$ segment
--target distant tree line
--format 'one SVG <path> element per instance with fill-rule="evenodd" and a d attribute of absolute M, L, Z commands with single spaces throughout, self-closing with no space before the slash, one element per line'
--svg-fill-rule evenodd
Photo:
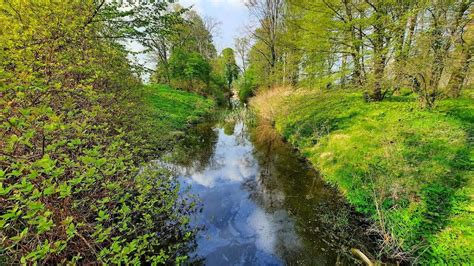
<path fill-rule="evenodd" d="M 230 48 L 226 48 L 219 55 L 213 43 L 213 34 L 216 33 L 219 23 L 211 18 L 202 18 L 193 10 L 187 9 L 175 4 L 172 9 L 181 14 L 181 18 L 183 23 L 177 24 L 168 32 L 156 36 L 144 42 L 145 47 L 149 47 L 157 62 L 157 67 L 152 77 L 153 82 L 168 84 L 176 88 L 195 92 L 215 98 L 220 103 L 225 103 L 230 96 L 232 83 L 237 77 L 239 70 L 235 60 L 234 51 Z"/>

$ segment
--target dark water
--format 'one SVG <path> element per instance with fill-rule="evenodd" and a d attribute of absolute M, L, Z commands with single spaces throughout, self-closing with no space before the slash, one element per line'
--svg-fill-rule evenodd
<path fill-rule="evenodd" d="M 206 227 L 198 238 L 196 255 L 202 258 L 205 265 L 320 265 L 353 264 L 358 262 L 349 254 L 352 246 L 366 251 L 364 231 L 359 218 L 349 209 L 336 190 L 325 185 L 316 171 L 300 158 L 296 152 L 267 127 L 247 128 L 243 119 L 235 118 L 225 123 L 211 123 L 201 124 L 188 135 L 183 143 L 183 154 L 176 154 L 181 183 L 185 186 L 190 186 L 191 192 L 199 197 L 203 205 L 203 211 L 197 215 L 195 222 Z"/>

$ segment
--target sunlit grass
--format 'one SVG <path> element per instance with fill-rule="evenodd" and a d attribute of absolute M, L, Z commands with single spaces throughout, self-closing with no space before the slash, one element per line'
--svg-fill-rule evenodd
<path fill-rule="evenodd" d="M 320 170 L 327 181 L 337 186 L 351 203 L 360 211 L 373 217 L 378 230 L 386 241 L 382 245 L 386 253 L 399 258 L 410 258 L 417 261 L 436 263 L 445 262 L 472 263 L 474 251 L 472 203 L 473 188 L 472 177 L 472 133 L 474 113 L 474 102 L 471 96 L 461 99 L 440 101 L 436 110 L 422 110 L 411 95 L 394 97 L 380 103 L 366 103 L 358 92 L 323 92 L 312 90 L 278 90 L 264 92 L 251 101 L 252 105 L 263 118 L 272 122 L 277 130 L 294 145 Z"/>
<path fill-rule="evenodd" d="M 141 123 L 137 130 L 142 131 L 141 136 L 149 136 L 144 140 L 147 144 L 148 150 L 150 150 L 151 156 L 157 156 L 156 152 L 169 150 L 177 140 L 183 137 L 187 128 L 200 121 L 213 110 L 216 103 L 212 100 L 193 93 L 177 90 L 165 85 L 152 84 L 150 85 L 145 85 L 142 90 L 145 108 L 145 112 L 142 117 L 147 121 Z"/>
<path fill-rule="evenodd" d="M 174 129 L 179 129 L 184 126 L 195 123 L 201 119 L 203 114 L 208 113 L 213 106 L 213 101 L 193 93 L 173 89 L 165 85 L 147 85 L 145 89 L 146 98 L 162 121 L 167 120 Z"/>

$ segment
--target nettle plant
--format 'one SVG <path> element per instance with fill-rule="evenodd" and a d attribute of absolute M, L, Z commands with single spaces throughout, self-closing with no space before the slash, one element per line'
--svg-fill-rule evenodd
<path fill-rule="evenodd" d="M 123 106 L 133 99 L 133 90 L 140 85 L 127 59 L 127 54 L 121 46 L 105 36 L 112 33 L 103 20 L 110 15 L 116 6 L 94 1 L 0 1 L 0 220 L 0 264 L 35 263 L 95 262 L 110 263 L 137 263 L 145 261 L 156 263 L 183 262 L 194 245 L 194 236 L 198 229 L 190 225 L 190 217 L 197 209 L 194 199 L 181 191 L 178 184 L 167 171 L 153 167 L 138 167 L 141 159 L 137 157 L 143 137 L 133 133 L 141 118 Z"/>

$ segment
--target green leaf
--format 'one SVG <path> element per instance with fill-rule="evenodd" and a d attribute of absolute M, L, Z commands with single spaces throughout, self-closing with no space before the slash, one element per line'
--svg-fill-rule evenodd
<path fill-rule="evenodd" d="M 10 239 L 17 242 L 22 240 L 27 234 L 29 230 L 29 228 L 27 227 L 25 228 L 24 228 L 22 232 L 16 236 L 11 238 Z"/>
<path fill-rule="evenodd" d="M 60 194 L 60 198 L 64 198 L 70 196 L 72 192 L 72 187 L 65 182 L 64 182 L 59 185 L 58 190 Z"/>

